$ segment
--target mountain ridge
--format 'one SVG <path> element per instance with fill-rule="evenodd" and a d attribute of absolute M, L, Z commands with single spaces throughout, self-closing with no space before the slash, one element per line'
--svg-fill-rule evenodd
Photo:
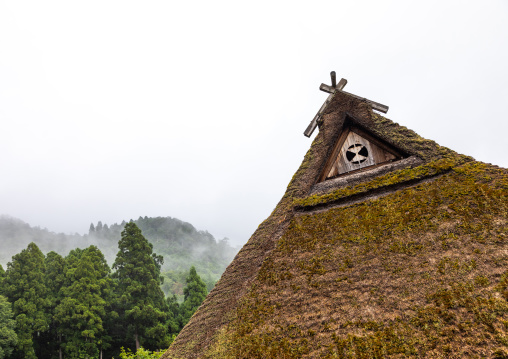
<path fill-rule="evenodd" d="M 190 267 L 194 265 L 196 269 L 207 285 L 208 291 L 212 288 L 239 249 L 230 246 L 228 238 L 217 239 L 207 231 L 198 230 L 191 224 L 176 218 L 168 217 L 150 217 L 144 216 L 132 221 L 138 225 L 145 237 L 152 243 L 155 253 L 164 257 L 164 263 L 161 269 L 162 274 L 165 278 L 163 289 L 166 295 L 174 294 L 182 297 L 183 284 Z M 91 223 L 89 233 L 85 235 L 57 233 L 37 226 L 33 227 L 23 220 L 7 215 L 0 215 L 0 264 L 5 268 L 11 257 L 25 248 L 31 242 L 35 242 L 44 254 L 54 251 L 66 257 L 71 249 L 79 248 L 83 249 L 95 244 L 103 253 L 109 265 L 112 265 L 118 251 L 118 241 L 126 221 L 109 225 L 104 224 L 100 221 L 95 225 Z"/>

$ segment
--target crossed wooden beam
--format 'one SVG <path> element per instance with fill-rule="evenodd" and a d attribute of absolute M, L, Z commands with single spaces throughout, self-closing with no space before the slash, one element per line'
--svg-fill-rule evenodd
<path fill-rule="evenodd" d="M 319 121 L 329 103 L 330 103 L 336 93 L 340 92 L 361 100 L 366 102 L 371 105 L 373 109 L 385 113 L 388 111 L 388 106 L 360 97 L 342 90 L 347 83 L 347 80 L 342 77 L 338 84 L 336 84 L 336 75 L 335 70 L 330 73 L 331 77 L 332 87 L 322 83 L 320 86 L 320 90 L 326 92 L 330 94 L 321 107 L 318 112 L 309 125 L 303 134 L 307 137 L 310 137 L 319 123 Z"/>

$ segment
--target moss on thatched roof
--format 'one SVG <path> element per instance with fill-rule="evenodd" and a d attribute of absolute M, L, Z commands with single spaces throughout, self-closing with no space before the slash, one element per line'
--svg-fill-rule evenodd
<path fill-rule="evenodd" d="M 228 268 L 214 289 L 162 358 L 400 358 L 501 357 L 508 352 L 508 171 L 475 161 L 420 137 L 413 132 L 373 113 L 367 103 L 338 93 L 328 107 L 317 135 L 302 164 L 291 181 L 284 196 L 268 219 L 264 221 Z M 316 182 L 340 132 L 350 123 L 362 128 L 399 149 L 415 161 L 400 162 L 402 167 L 388 168 L 388 172 L 370 171 L 320 187 Z"/>

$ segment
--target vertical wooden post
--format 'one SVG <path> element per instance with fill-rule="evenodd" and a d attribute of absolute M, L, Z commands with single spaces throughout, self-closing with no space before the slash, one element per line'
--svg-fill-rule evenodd
<path fill-rule="evenodd" d="M 371 105 L 372 108 L 381 112 L 386 113 L 388 110 L 388 106 L 383 105 L 367 99 L 342 91 L 347 83 L 347 79 L 342 78 L 337 85 L 336 79 L 336 75 L 335 71 L 331 71 L 330 75 L 331 77 L 332 87 L 322 83 L 319 89 L 330 94 L 320 109 L 307 128 L 304 133 L 305 137 L 310 137 L 313 132 L 318 125 L 318 121 L 324 112 L 327 106 L 331 101 L 335 93 L 340 92 L 366 102 Z"/>

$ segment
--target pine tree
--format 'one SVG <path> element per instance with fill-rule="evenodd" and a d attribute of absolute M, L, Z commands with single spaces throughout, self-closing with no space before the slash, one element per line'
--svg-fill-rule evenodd
<path fill-rule="evenodd" d="M 65 260 L 62 256 L 55 252 L 51 251 L 46 255 L 45 262 L 45 266 L 46 270 L 45 275 L 45 282 L 48 293 L 47 297 L 49 307 L 46 309 L 50 319 L 49 324 L 49 328 L 44 341 L 45 352 L 43 354 L 43 358 L 57 358 L 62 356 L 62 350 L 61 346 L 62 340 L 62 334 L 61 329 L 55 319 L 56 307 L 60 304 L 62 297 L 61 289 L 65 283 Z"/>
<path fill-rule="evenodd" d="M 199 307 L 207 296 L 207 292 L 206 285 L 197 273 L 195 268 L 193 265 L 189 271 L 189 275 L 186 279 L 187 286 L 184 289 L 184 301 L 180 307 L 181 319 L 181 327 L 185 326 L 188 322 L 194 313 Z"/>
<path fill-rule="evenodd" d="M 134 222 L 126 223 L 119 242 L 119 251 L 113 266 L 116 271 L 113 276 L 118 281 L 119 304 L 122 310 L 121 317 L 125 325 L 127 338 L 133 338 L 137 351 L 142 344 L 146 347 L 153 349 L 157 346 L 166 345 L 169 338 L 165 322 L 167 318 L 167 305 L 161 288 L 162 278 L 160 274 L 160 268 L 163 262 L 162 257 L 155 254 L 152 246 L 143 235 Z"/>
<path fill-rule="evenodd" d="M 79 248 L 72 249 L 69 253 L 65 258 L 65 271 L 66 273 L 68 268 L 74 268 L 78 265 L 77 264 L 84 252 L 84 250 Z M 66 275 L 65 276 L 64 286 L 68 286 L 72 283 L 72 278 Z"/>
<path fill-rule="evenodd" d="M 0 295 L 2 292 L 2 283 L 5 276 L 5 272 L 1 264 L 0 265 Z"/>
<path fill-rule="evenodd" d="M 74 254 L 69 259 L 69 264 L 66 268 L 66 285 L 61 288 L 62 299 L 55 311 L 55 317 L 65 337 L 65 342 L 62 346 L 67 357 L 77 357 L 96 358 L 100 356 L 101 351 L 109 346 L 109 339 L 103 324 L 107 314 L 106 310 L 107 302 L 111 293 L 111 285 L 110 270 L 100 250 L 95 246 L 91 246 L 82 252 L 78 259 Z"/>
<path fill-rule="evenodd" d="M 13 315 L 11 308 L 11 304 L 8 302 L 6 297 L 0 295 L 0 359 L 4 359 L 9 357 L 14 349 L 17 343 L 17 336 L 15 332 L 15 328 L 16 322 L 12 319 Z"/>
<path fill-rule="evenodd" d="M 95 231 L 95 227 L 93 223 L 91 223 L 89 229 L 89 235 L 93 234 Z"/>
<path fill-rule="evenodd" d="M 47 293 L 44 278 L 45 267 L 44 256 L 37 246 L 32 241 L 28 247 L 12 257 L 12 261 L 8 263 L 5 277 L 3 285 L 3 291 L 12 305 L 15 318 L 18 338 L 18 342 L 17 347 L 11 357 L 22 359 L 33 359 L 37 358 L 36 353 L 37 348 L 34 342 L 34 335 L 37 339 L 37 333 L 48 331 L 48 319 L 45 310 L 48 305 L 46 297 Z"/>
<path fill-rule="evenodd" d="M 171 334 L 177 334 L 182 328 L 180 324 L 181 322 L 180 307 L 178 303 L 176 295 L 172 295 L 174 296 L 167 297 L 166 300 L 168 307 L 168 311 L 169 313 L 167 326 Z"/>

